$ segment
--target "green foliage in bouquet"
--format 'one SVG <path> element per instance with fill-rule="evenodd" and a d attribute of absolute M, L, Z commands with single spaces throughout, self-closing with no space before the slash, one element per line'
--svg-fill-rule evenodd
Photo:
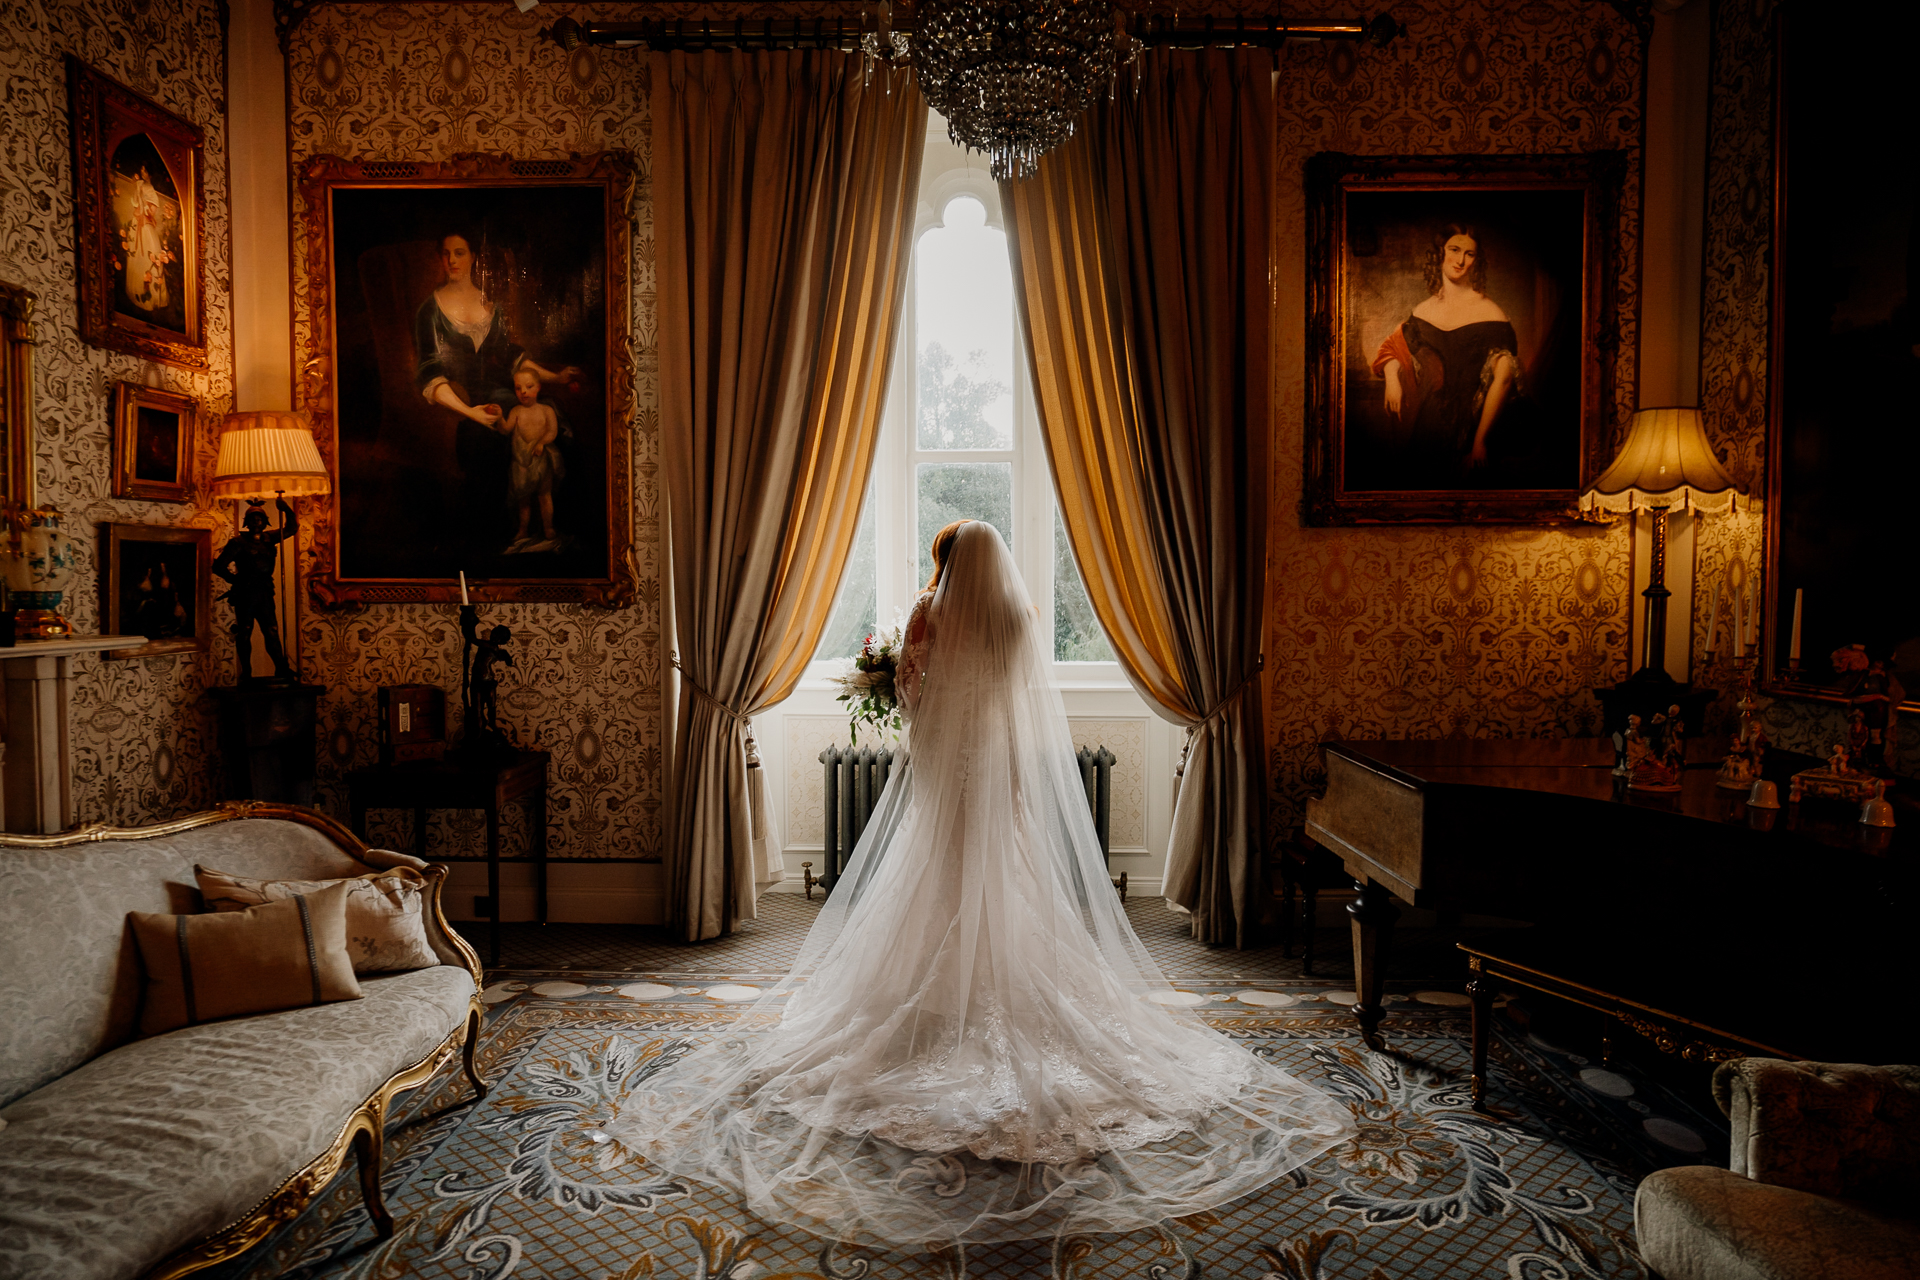
<path fill-rule="evenodd" d="M 897 627 L 868 636 L 849 671 L 832 679 L 842 690 L 835 700 L 848 705 L 850 720 L 850 742 L 857 742 L 860 724 L 868 724 L 883 732 L 890 730 L 897 732 L 902 726 L 895 681 L 902 630 Z"/>

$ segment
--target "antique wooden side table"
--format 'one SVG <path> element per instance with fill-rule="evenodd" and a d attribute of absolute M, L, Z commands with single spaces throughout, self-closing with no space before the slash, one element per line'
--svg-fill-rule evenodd
<path fill-rule="evenodd" d="M 414 811 L 414 855 L 426 858 L 426 812 L 431 809 L 480 809 L 485 812 L 490 922 L 490 965 L 499 962 L 500 886 L 500 812 L 512 801 L 525 797 L 531 821 L 531 856 L 536 865 L 536 913 L 541 924 L 547 921 L 547 793 L 550 752 L 517 751 L 479 759 L 464 759 L 454 754 L 442 761 L 424 761 L 367 767 L 348 775 L 352 828 L 365 840 L 367 810 L 377 808 L 406 808 Z M 481 861 L 471 856 L 445 856 L 439 861 Z"/>

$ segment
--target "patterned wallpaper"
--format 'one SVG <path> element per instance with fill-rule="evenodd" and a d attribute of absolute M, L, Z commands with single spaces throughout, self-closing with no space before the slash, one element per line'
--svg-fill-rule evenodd
<path fill-rule="evenodd" d="M 550 750 L 550 856 L 571 858 L 658 857 L 663 819 L 661 537 L 650 202 L 646 183 L 650 118 L 645 59 L 584 48 L 570 55 L 537 32 L 568 9 L 548 5 L 524 17 L 511 6 L 434 5 L 316 6 L 292 36 L 288 58 L 292 166 L 321 153 L 361 159 L 443 160 L 473 150 L 534 159 L 610 149 L 634 151 L 642 166 L 632 256 L 635 346 L 634 521 L 639 590 L 635 606 L 615 611 L 580 605 L 492 605 L 482 618 L 512 627 L 514 663 L 500 689 L 500 715 L 521 743 Z M 321 708 L 320 804 L 344 812 L 344 773 L 375 760 L 376 693 L 380 685 L 418 681 L 448 690 L 450 718 L 457 721 L 461 645 L 455 605 L 378 605 L 328 611 L 307 602 L 302 627 L 309 677 L 329 687 Z M 484 827 L 479 813 L 435 813 L 435 850 L 472 855 L 484 850 Z M 296 367 L 304 367 L 311 341 L 305 288 L 295 284 Z M 374 814 L 370 835 L 396 841 L 410 840 L 410 816 Z M 305 211 L 295 193 L 293 259 L 295 282 L 305 280 Z M 523 824 L 508 820 L 502 834 L 509 854 L 523 846 Z M 303 404 L 313 388 L 302 384 L 296 395 Z"/>
<path fill-rule="evenodd" d="M 632 265 L 635 368 L 633 524 L 638 587 L 635 606 L 614 611 L 579 605 L 489 606 L 482 616 L 513 628 L 516 664 L 501 687 L 501 714 L 520 742 L 552 751 L 550 857 L 658 859 L 664 824 L 664 552 L 659 442 L 650 171 L 650 81 L 644 54 L 582 47 L 570 54 L 538 32 L 562 16 L 616 21 L 644 16 L 695 17 L 715 12 L 697 5 L 543 5 L 525 16 L 505 4 L 318 4 L 291 36 L 288 58 L 292 166 L 321 153 L 360 159 L 441 160 L 476 151 L 533 159 L 619 148 L 634 153 L 638 166 Z M 374 605 L 333 613 L 307 603 L 303 628 L 309 677 L 330 687 L 321 709 L 320 804 L 345 812 L 344 773 L 375 760 L 375 689 L 384 684 L 421 680 L 447 688 L 454 717 L 461 644 L 453 605 Z M 435 850 L 471 855 L 483 852 L 484 830 L 479 813 L 433 814 Z M 844 6 L 817 3 L 728 8 L 729 15 L 838 13 Z M 311 340 L 304 287 L 295 287 L 296 367 L 303 367 Z M 392 841 L 410 840 L 410 816 L 373 814 L 370 835 Z M 305 213 L 295 193 L 293 265 L 295 282 L 304 280 Z M 507 853 L 521 848 L 522 824 L 509 821 L 502 834 Z"/>
<path fill-rule="evenodd" d="M 1600 707 L 1588 690 L 1626 676 L 1631 545 L 1625 525 L 1550 530 L 1424 527 L 1319 529 L 1301 527 L 1297 513 L 1302 490 L 1306 225 L 1302 178 L 1305 159 L 1323 149 L 1368 154 L 1525 153 L 1623 149 L 1628 153 L 1615 277 L 1614 427 L 1621 430 L 1636 404 L 1644 48 L 1640 33 L 1610 4 L 1432 0 L 1390 8 L 1410 30 L 1386 50 L 1335 42 L 1292 44 L 1279 56 L 1275 257 L 1279 349 L 1267 656 L 1271 774 L 1281 821 L 1293 823 L 1321 777 L 1316 743 L 1335 737 L 1564 735 L 1597 732 Z"/>
<path fill-rule="evenodd" d="M 208 0 L 13 0 L 0 27 L 0 278 L 38 293 L 36 363 L 37 499 L 58 506 L 81 554 L 64 612 L 82 633 L 99 631 L 96 526 L 106 521 L 205 526 L 220 540 L 231 529 L 230 519 L 203 496 L 186 505 L 111 499 L 110 420 L 113 385 L 123 379 L 192 395 L 215 418 L 232 408 L 232 379 L 223 3 Z M 198 125 L 205 132 L 207 329 L 210 367 L 198 375 L 87 346 L 78 339 L 72 157 L 64 56 L 68 52 Z M 130 825 L 203 807 L 212 800 L 212 724 L 199 699 L 205 685 L 229 678 L 217 638 L 213 656 L 171 655 L 153 659 L 108 661 L 92 654 L 78 656 L 71 714 L 75 753 L 74 804 L 81 817 Z M 202 481 L 211 474 L 214 452 L 209 433 L 202 433 L 194 469 Z"/>
<path fill-rule="evenodd" d="M 1301 489 L 1304 214 L 1300 167 L 1312 152 L 1518 152 L 1641 147 L 1641 38 L 1612 5 L 1433 0 L 1393 7 L 1411 31 L 1388 50 L 1299 42 L 1279 55 L 1276 301 L 1281 327 L 1269 646 L 1272 777 L 1288 817 L 1312 784 L 1317 740 L 1338 735 L 1577 733 L 1594 729 L 1598 710 L 1587 689 L 1626 674 L 1629 543 L 1625 530 L 1302 529 L 1294 516 Z M 231 527 L 209 504 L 151 504 L 108 499 L 108 401 L 123 377 L 192 393 L 214 414 L 231 407 L 222 24 L 217 0 L 24 0 L 0 27 L 0 71 L 7 87 L 0 143 L 0 276 L 41 293 L 38 485 L 84 537 L 71 617 L 84 629 L 98 625 L 90 526 L 109 519 Z M 641 161 L 633 268 L 638 356 L 634 491 L 639 603 L 627 611 L 522 604 L 488 611 L 515 629 L 518 664 L 503 691 L 503 711 L 522 737 L 554 751 L 554 856 L 657 857 L 662 819 L 662 574 L 644 59 L 588 49 L 568 55 L 536 34 L 572 6 L 416 5 L 316 5 L 289 47 L 292 164 L 315 154 L 434 160 L 475 149 L 535 157 L 618 146 Z M 70 159 L 62 54 L 69 50 L 197 123 L 207 132 L 210 372 L 192 375 L 82 346 L 75 333 Z M 1771 82 L 1765 47 L 1772 0 L 1716 0 L 1702 389 L 1711 435 L 1734 475 L 1757 486 L 1764 468 L 1766 277 Z M 211 800 L 211 728 L 198 697 L 230 661 L 174 657 L 132 662 L 78 659 L 76 798 L 86 815 L 133 823 L 195 808 Z M 373 690 L 380 684 L 427 678 L 451 689 L 460 651 L 451 608 L 378 606 L 304 615 L 306 673 L 331 688 L 323 708 L 322 803 L 339 808 L 342 772 L 373 757 Z M 1622 200 L 1616 427 L 1634 404 L 1640 197 L 1635 164 Z M 1759 517 L 1703 522 L 1700 578 L 1759 568 Z M 1830 732 L 1824 707 L 1778 703 L 1768 713 L 1781 740 L 1810 746 Z M 445 834 L 478 852 L 479 815 L 459 815 Z M 603 19 L 660 12 L 660 5 L 593 6 Z M 304 298 L 296 293 L 298 341 L 306 345 Z M 1701 606 L 1692 621 L 1698 654 L 1707 623 Z M 198 474 L 210 472 L 213 450 L 203 437 Z"/>

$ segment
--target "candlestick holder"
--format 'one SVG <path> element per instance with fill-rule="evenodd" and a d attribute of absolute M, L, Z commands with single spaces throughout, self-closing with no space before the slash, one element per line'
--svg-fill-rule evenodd
<path fill-rule="evenodd" d="M 464 733 L 458 752 L 466 758 L 495 757 L 512 753 L 516 748 L 509 734 L 500 727 L 497 710 L 497 689 L 500 682 L 499 666 L 514 666 L 513 656 L 505 650 L 512 639 L 511 629 L 500 624 L 484 630 L 480 623 L 478 606 L 463 603 L 458 611 L 463 639 L 462 678 Z"/>
<path fill-rule="evenodd" d="M 1716 787 L 1746 793 L 1761 776 L 1768 739 L 1756 711 L 1757 701 L 1754 684 L 1757 656 L 1750 653 L 1732 658 L 1737 681 L 1735 703 L 1739 716 L 1729 753 L 1724 759 L 1715 779 Z"/>

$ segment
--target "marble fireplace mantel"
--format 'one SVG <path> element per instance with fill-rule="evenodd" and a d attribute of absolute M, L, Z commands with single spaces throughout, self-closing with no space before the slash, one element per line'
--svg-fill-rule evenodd
<path fill-rule="evenodd" d="M 75 636 L 57 639 L 23 641 L 10 648 L 0 648 L 0 680 L 4 681 L 5 740 L 4 765 L 0 767 L 0 830 L 20 834 L 53 834 L 74 826 L 71 782 L 73 762 L 69 723 L 73 654 L 134 648 L 148 643 L 142 636 Z"/>

